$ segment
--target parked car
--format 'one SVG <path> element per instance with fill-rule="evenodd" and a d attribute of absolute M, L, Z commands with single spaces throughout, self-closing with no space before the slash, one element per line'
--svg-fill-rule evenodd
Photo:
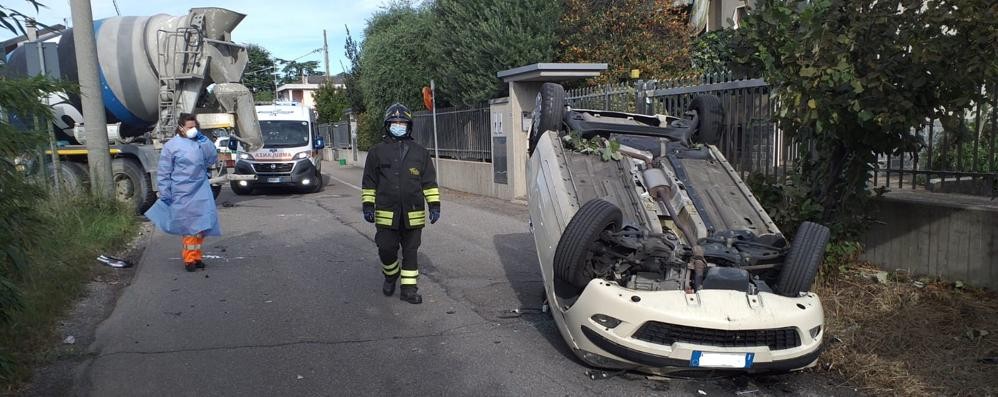
<path fill-rule="evenodd" d="M 546 298 L 562 338 L 582 361 L 595 367 L 637 370 L 660 374 L 683 370 L 725 369 L 746 372 L 790 371 L 812 366 L 820 355 L 824 333 L 823 310 L 819 297 L 809 290 L 823 258 L 830 231 L 825 226 L 804 222 L 791 242 L 784 236 L 716 146 L 722 139 L 723 110 L 717 97 L 705 95 L 695 97 L 684 115 L 648 115 L 568 108 L 562 86 L 546 82 L 539 93 L 529 138 L 528 193 L 530 223 L 544 280 Z"/>

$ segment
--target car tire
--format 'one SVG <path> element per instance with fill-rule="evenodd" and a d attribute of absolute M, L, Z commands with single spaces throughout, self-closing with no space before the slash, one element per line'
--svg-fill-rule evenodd
<path fill-rule="evenodd" d="M 592 268 L 590 261 L 591 256 L 590 247 L 599 239 L 602 232 L 610 227 L 617 231 L 621 226 L 622 212 L 618 207 L 607 201 L 600 199 L 594 199 L 585 203 L 575 214 L 569 222 L 560 238 L 554 256 L 554 276 L 580 291 L 598 274 L 597 270 Z"/>
<path fill-rule="evenodd" d="M 830 238 L 830 230 L 826 226 L 810 222 L 803 222 L 798 229 L 779 275 L 775 290 L 778 294 L 789 297 L 798 297 L 800 293 L 810 291 L 811 286 L 823 261 L 827 244 Z"/>
<path fill-rule="evenodd" d="M 565 90 L 560 84 L 552 83 L 544 83 L 537 95 L 535 101 L 535 108 L 532 117 L 532 122 L 530 131 L 528 152 L 532 154 L 533 150 L 536 146 L 540 138 L 546 131 L 553 130 L 559 131 L 564 120 L 565 108 Z"/>
<path fill-rule="evenodd" d="M 240 186 L 237 182 L 230 182 L 230 187 L 234 194 L 241 196 L 246 195 L 250 195 L 253 191 L 253 187 L 244 187 Z"/>
<path fill-rule="evenodd" d="M 157 198 L 157 194 L 153 191 L 150 177 L 136 160 L 128 158 L 114 158 L 111 163 L 112 169 L 115 196 L 118 201 L 134 206 L 137 212 L 141 214 L 151 207 Z"/>
<path fill-rule="evenodd" d="M 689 110 L 696 110 L 698 117 L 698 123 L 696 131 L 691 138 L 691 143 L 697 143 L 709 145 L 719 145 L 722 139 L 723 131 L 724 112 L 719 99 L 716 95 L 700 95 L 695 97 L 689 107 Z"/>
<path fill-rule="evenodd" d="M 313 186 L 310 191 L 312 193 L 318 193 L 322 191 L 324 186 L 324 181 L 323 176 L 319 170 L 317 168 L 315 177 L 316 181 L 316 182 Z"/>

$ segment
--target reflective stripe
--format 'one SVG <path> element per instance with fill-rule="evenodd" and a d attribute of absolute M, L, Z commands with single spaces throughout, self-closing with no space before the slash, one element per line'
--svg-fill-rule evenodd
<path fill-rule="evenodd" d="M 392 211 L 387 211 L 377 210 L 375 211 L 376 219 L 376 224 L 381 225 L 391 226 L 393 224 L 394 214 Z"/>
<path fill-rule="evenodd" d="M 188 250 L 192 251 L 201 250 L 201 245 L 185 245 L 185 249 Z"/>
<path fill-rule="evenodd" d="M 362 203 L 374 203 L 375 201 L 376 192 L 375 189 L 362 189 Z"/>
<path fill-rule="evenodd" d="M 404 277 L 400 279 L 400 285 L 416 285 L 418 281 L 414 278 L 408 278 Z"/>
<path fill-rule="evenodd" d="M 396 275 L 399 271 L 399 262 L 397 259 L 394 263 L 387 265 L 383 265 L 383 273 L 388 276 Z"/>
<path fill-rule="evenodd" d="M 409 224 L 412 226 L 416 226 L 425 225 L 425 218 L 426 214 L 425 211 L 413 211 L 408 213 Z"/>
<path fill-rule="evenodd" d="M 430 188 L 422 190 L 427 202 L 429 203 L 438 202 L 440 201 L 440 197 L 439 188 Z"/>
<path fill-rule="evenodd" d="M 404 268 L 401 272 L 402 277 L 404 277 L 413 278 L 418 277 L 419 273 L 418 270 L 406 270 Z"/>

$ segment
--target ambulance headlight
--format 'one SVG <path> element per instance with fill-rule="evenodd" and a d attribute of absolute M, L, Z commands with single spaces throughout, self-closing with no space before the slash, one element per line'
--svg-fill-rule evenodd
<path fill-rule="evenodd" d="M 238 158 L 242 160 L 253 160 L 253 156 L 252 156 L 248 153 L 239 153 Z"/>
<path fill-rule="evenodd" d="M 297 160 L 306 159 L 310 157 L 311 152 L 307 151 L 305 151 L 303 152 L 298 153 L 292 158 L 295 160 Z"/>

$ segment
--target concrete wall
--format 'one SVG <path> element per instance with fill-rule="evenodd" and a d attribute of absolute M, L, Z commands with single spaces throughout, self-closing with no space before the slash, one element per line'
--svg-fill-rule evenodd
<path fill-rule="evenodd" d="M 491 163 L 476 162 L 441 159 L 439 162 L 438 179 L 444 187 L 458 191 L 509 200 L 513 198 L 511 185 L 493 183 L 493 169 Z"/>
<path fill-rule="evenodd" d="M 994 201 L 981 197 L 921 192 L 891 192 L 877 204 L 877 218 L 884 223 L 874 225 L 867 235 L 864 242 L 865 250 L 864 259 L 877 264 L 885 270 L 891 271 L 902 269 L 917 275 L 939 276 L 947 280 L 962 281 L 970 285 L 998 289 L 998 200 Z"/>
<path fill-rule="evenodd" d="M 463 161 L 444 159 L 440 159 L 438 170 L 438 179 L 443 187 L 463 192 L 509 200 L 513 198 L 511 185 L 497 184 L 493 183 L 493 169 L 491 163 Z M 358 151 L 358 160 L 354 162 L 351 150 L 339 150 L 329 159 L 335 163 L 340 158 L 347 159 L 347 166 L 364 167 L 368 152 Z"/>

